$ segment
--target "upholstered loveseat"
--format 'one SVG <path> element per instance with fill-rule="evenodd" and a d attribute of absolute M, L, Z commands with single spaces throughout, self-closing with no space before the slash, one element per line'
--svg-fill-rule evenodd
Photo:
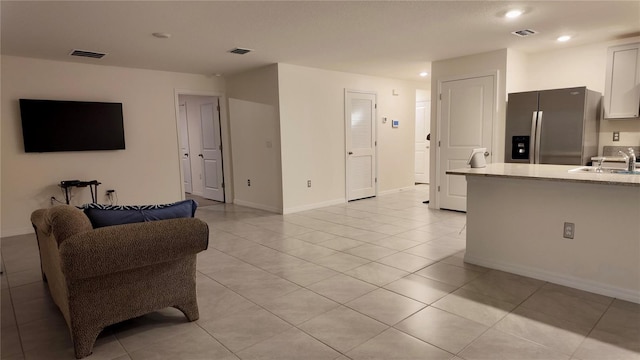
<path fill-rule="evenodd" d="M 46 209 L 36 210 L 30 217 L 36 231 L 40 254 L 43 278 L 47 283 L 54 301 L 60 309 L 70 330 L 76 357 L 82 358 L 91 354 L 97 335 L 107 326 L 163 308 L 174 307 L 183 312 L 189 321 L 196 321 L 199 316 L 196 297 L 196 254 L 208 247 L 208 225 L 197 218 L 181 218 L 93 228 L 90 220 L 83 211 L 67 204 Z"/>

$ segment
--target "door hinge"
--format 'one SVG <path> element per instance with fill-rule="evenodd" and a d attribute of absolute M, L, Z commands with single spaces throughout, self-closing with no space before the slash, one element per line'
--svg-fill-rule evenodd
<path fill-rule="evenodd" d="M 375 183 L 377 183 L 377 176 L 375 179 Z"/>
<path fill-rule="evenodd" d="M 218 104 L 217 109 L 218 113 L 220 111 L 220 107 Z"/>
<path fill-rule="evenodd" d="M 442 100 L 442 95 L 440 92 L 439 96 L 439 100 Z"/>
<path fill-rule="evenodd" d="M 378 103 L 374 104 L 374 109 L 377 109 L 377 104 Z"/>
<path fill-rule="evenodd" d="M 437 191 L 440 192 L 440 186 L 437 186 Z"/>
<path fill-rule="evenodd" d="M 377 146 L 377 141 L 374 141 L 374 146 Z"/>
<path fill-rule="evenodd" d="M 225 188 L 225 183 L 223 182 L 221 186 L 223 188 Z"/>
<path fill-rule="evenodd" d="M 441 143 L 439 140 L 438 142 L 438 147 L 442 146 L 441 145 Z"/>
<path fill-rule="evenodd" d="M 219 145 L 219 150 L 221 151 L 223 147 L 221 146 L 223 145 Z"/>

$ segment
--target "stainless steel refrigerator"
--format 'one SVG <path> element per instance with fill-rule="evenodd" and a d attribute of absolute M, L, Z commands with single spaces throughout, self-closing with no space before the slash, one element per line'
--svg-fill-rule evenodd
<path fill-rule="evenodd" d="M 505 152 L 505 162 L 514 163 L 577 165 L 587 165 L 592 156 L 597 156 L 598 148 L 598 121 L 600 112 L 601 94 L 583 87 L 512 93 L 508 95 L 506 123 Z"/>

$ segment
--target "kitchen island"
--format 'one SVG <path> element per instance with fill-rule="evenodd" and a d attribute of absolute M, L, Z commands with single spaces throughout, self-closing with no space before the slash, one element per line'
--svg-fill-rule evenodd
<path fill-rule="evenodd" d="M 512 164 L 495 163 L 483 168 L 466 168 L 446 171 L 450 175 L 465 175 L 467 180 L 467 242 L 465 258 L 466 262 L 531 277 L 626 300 L 640 303 L 640 175 L 580 172 L 568 172 L 579 166 Z M 565 223 L 574 223 L 573 239 L 564 237 Z"/>

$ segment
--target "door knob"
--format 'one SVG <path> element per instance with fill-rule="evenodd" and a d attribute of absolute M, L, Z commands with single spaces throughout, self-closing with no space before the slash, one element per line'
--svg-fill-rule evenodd
<path fill-rule="evenodd" d="M 189 154 L 187 153 L 185 153 L 184 156 L 189 157 Z"/>
<path fill-rule="evenodd" d="M 198 156 L 202 158 L 203 158 L 203 154 L 199 154 Z"/>
<path fill-rule="evenodd" d="M 490 153 L 489 152 L 485 152 L 484 155 L 486 157 L 490 155 Z"/>
<path fill-rule="evenodd" d="M 354 153 L 350 151 L 349 150 L 348 154 L 351 155 Z"/>

